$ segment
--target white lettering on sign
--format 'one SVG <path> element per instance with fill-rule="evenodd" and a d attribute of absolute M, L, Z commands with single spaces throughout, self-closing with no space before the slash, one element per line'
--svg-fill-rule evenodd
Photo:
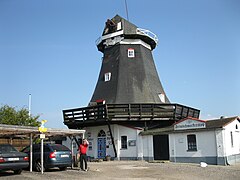
<path fill-rule="evenodd" d="M 191 129 L 206 128 L 206 123 L 202 121 L 195 120 L 191 120 L 187 119 L 179 123 L 174 125 L 174 130 L 178 130 Z"/>

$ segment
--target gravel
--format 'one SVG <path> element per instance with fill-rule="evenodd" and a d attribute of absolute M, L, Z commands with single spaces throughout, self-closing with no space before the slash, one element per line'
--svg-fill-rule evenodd
<path fill-rule="evenodd" d="M 160 163 L 150 163 L 143 161 L 112 161 L 108 162 L 104 161 L 105 162 L 89 162 L 88 164 L 90 168 L 88 172 L 80 171 L 79 172 L 79 168 L 69 169 L 66 171 L 61 171 L 57 169 L 53 169 L 49 170 L 43 174 L 36 172 L 23 171 L 21 175 L 15 175 L 11 172 L 4 172 L 0 173 L 0 179 L 8 179 L 28 180 L 57 179 L 64 179 L 68 180 L 73 179 L 98 179 L 102 180 L 109 179 L 142 179 L 146 180 L 159 179 L 167 179 L 165 180 L 174 179 L 174 180 L 181 179 L 187 180 L 200 179 L 212 179 L 220 179 L 229 180 L 236 179 L 236 180 L 240 179 L 240 165 L 230 166 L 219 166 L 209 165 L 206 167 L 202 167 L 198 164 L 168 163 L 170 162 Z"/>

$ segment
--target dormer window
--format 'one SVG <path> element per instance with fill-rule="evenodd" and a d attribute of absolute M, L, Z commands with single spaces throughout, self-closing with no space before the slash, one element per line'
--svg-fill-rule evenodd
<path fill-rule="evenodd" d="M 129 48 L 128 51 L 128 57 L 130 58 L 134 58 L 135 57 L 135 53 L 133 48 Z"/>
<path fill-rule="evenodd" d="M 120 22 L 118 23 L 117 24 L 117 31 L 122 29 L 121 22 Z"/>
<path fill-rule="evenodd" d="M 111 72 L 108 72 L 104 74 L 104 80 L 105 82 L 110 81 L 111 77 Z"/>
<path fill-rule="evenodd" d="M 165 103 L 165 95 L 162 93 L 158 94 L 159 97 L 161 102 L 164 103 Z"/>

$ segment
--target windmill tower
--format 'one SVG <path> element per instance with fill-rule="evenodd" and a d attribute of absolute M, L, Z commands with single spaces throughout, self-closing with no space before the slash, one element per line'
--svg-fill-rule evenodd
<path fill-rule="evenodd" d="M 99 51 L 103 53 L 102 64 L 95 90 L 88 106 L 86 107 L 64 110 L 63 111 L 64 124 L 71 128 L 81 128 L 91 126 L 97 126 L 109 124 L 122 124 L 147 128 L 162 127 L 170 125 L 179 120 L 186 117 L 190 117 L 199 118 L 200 111 L 196 109 L 178 104 L 171 104 L 160 82 L 151 51 L 155 49 L 158 42 L 157 36 L 148 30 L 142 29 L 131 23 L 118 15 L 110 19 L 106 23 L 101 37 L 97 39 L 96 44 Z"/>
<path fill-rule="evenodd" d="M 158 42 L 157 36 L 148 30 L 139 28 L 133 24 L 118 15 L 110 20 L 108 19 L 101 37 L 96 42 L 98 50 L 103 53 L 102 65 L 96 87 L 90 102 L 96 102 L 103 100 L 107 103 L 115 104 L 130 103 L 169 103 L 169 101 L 159 79 L 152 55 L 152 51 L 156 46 Z"/>

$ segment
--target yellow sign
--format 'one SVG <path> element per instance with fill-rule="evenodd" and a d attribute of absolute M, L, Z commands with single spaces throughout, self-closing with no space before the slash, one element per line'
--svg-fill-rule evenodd
<path fill-rule="evenodd" d="M 46 120 L 42 120 L 41 122 L 41 126 L 39 127 L 39 131 L 43 133 L 43 132 L 47 132 L 47 128 L 44 127 L 44 124 L 48 121 Z"/>

